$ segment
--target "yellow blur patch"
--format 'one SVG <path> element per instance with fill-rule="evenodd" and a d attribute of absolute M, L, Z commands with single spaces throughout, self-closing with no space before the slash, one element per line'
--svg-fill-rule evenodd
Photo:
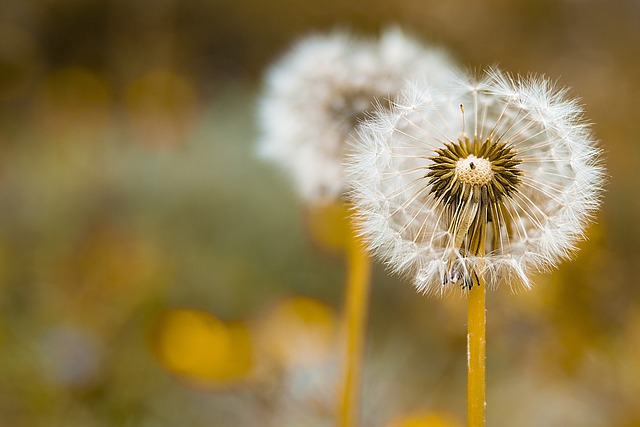
<path fill-rule="evenodd" d="M 401 416 L 388 425 L 388 427 L 459 427 L 463 426 L 449 415 L 440 413 L 428 412 L 426 413 L 418 413 Z"/>
<path fill-rule="evenodd" d="M 316 366 L 327 362 L 334 347 L 337 325 L 335 312 L 328 305 L 307 297 L 298 296 L 286 299 L 273 308 L 258 326 L 258 338 L 261 350 L 270 358 L 278 364 L 288 367 L 307 367 Z"/>
<path fill-rule="evenodd" d="M 311 241 L 321 249 L 331 253 L 339 253 L 343 251 L 350 236 L 349 213 L 348 207 L 345 203 L 336 202 L 334 203 L 318 203 L 309 207 L 306 214 L 306 218 L 308 231 Z"/>
<path fill-rule="evenodd" d="M 193 379 L 211 383 L 225 384 L 245 378 L 252 366 L 252 347 L 248 331 L 243 324 L 225 324 L 212 315 L 205 312 L 189 309 L 173 309 L 163 315 L 159 323 L 154 347 L 160 362 L 170 371 Z"/>
<path fill-rule="evenodd" d="M 144 74 L 131 83 L 126 92 L 126 110 L 129 121 L 138 141 L 148 146 L 160 147 L 184 143 L 196 120 L 198 107 L 196 93 L 190 82 L 172 71 L 161 69 Z"/>
<path fill-rule="evenodd" d="M 39 98 L 37 106 L 39 120 L 48 132 L 52 132 L 59 137 L 72 134 L 91 140 L 98 133 L 103 131 L 109 123 L 112 97 L 106 80 L 101 76 L 86 69 L 77 67 L 71 67 L 58 70 L 46 76 Z"/>
<path fill-rule="evenodd" d="M 155 245 L 141 236 L 106 221 L 91 228 L 72 246 L 60 254 L 56 267 L 57 273 L 56 277 L 62 291 L 56 296 L 64 296 L 65 310 L 74 312 L 87 318 L 96 318 L 97 310 L 114 311 L 123 311 L 124 306 L 132 306 L 163 287 L 166 282 L 167 265 L 162 254 L 157 252 Z"/>

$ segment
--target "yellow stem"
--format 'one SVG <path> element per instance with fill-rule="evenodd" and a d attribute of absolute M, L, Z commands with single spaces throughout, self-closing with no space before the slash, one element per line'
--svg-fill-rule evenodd
<path fill-rule="evenodd" d="M 486 292 L 485 281 L 480 274 L 477 283 L 469 290 L 467 295 L 468 301 L 468 382 L 467 386 L 468 400 L 468 427 L 485 427 L 485 370 L 486 348 L 486 308 L 485 304 Z"/>
<path fill-rule="evenodd" d="M 346 353 L 344 357 L 342 392 L 340 403 L 339 414 L 341 427 L 355 427 L 358 423 L 360 404 L 362 364 L 366 331 L 366 324 L 369 295 L 371 268 L 371 261 L 364 249 L 361 240 L 357 237 L 354 225 L 351 224 L 350 236 L 347 246 L 347 262 L 348 274 L 346 287 L 345 314 L 346 340 Z"/>

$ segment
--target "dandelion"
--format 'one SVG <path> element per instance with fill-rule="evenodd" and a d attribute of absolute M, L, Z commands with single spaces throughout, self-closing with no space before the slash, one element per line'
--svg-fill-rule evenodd
<path fill-rule="evenodd" d="M 454 84 L 442 89 L 409 85 L 390 110 L 378 112 L 371 122 L 363 123 L 350 160 L 353 183 L 353 198 L 361 218 L 362 232 L 371 248 L 395 271 L 410 275 L 418 290 L 429 293 L 443 293 L 457 287 L 469 289 L 478 283 L 478 275 L 484 275 L 493 287 L 503 282 L 531 287 L 529 276 L 532 271 L 547 269 L 570 255 L 584 235 L 584 227 L 599 204 L 603 175 L 598 149 L 577 102 L 566 98 L 566 90 L 557 90 L 547 79 L 535 77 L 519 78 L 489 69 L 481 79 L 459 74 Z"/>
<path fill-rule="evenodd" d="M 438 50 L 424 48 L 420 43 L 394 28 L 384 32 L 379 40 L 366 40 L 338 32 L 325 36 L 313 36 L 303 40 L 273 67 L 267 75 L 265 92 L 259 108 L 262 130 L 259 152 L 284 168 L 293 179 L 302 197 L 307 201 L 341 203 L 347 187 L 345 178 L 344 163 L 348 146 L 347 141 L 358 123 L 374 111 L 374 105 L 381 109 L 390 108 L 387 101 L 398 94 L 407 79 L 421 76 L 439 84 L 452 64 L 445 53 Z M 347 426 L 357 425 L 358 401 L 361 372 L 360 366 L 364 347 L 364 334 L 370 282 L 370 260 L 363 248 L 360 240 L 353 231 L 346 243 L 348 273 L 345 301 L 345 361 L 341 401 L 339 405 L 340 425 Z"/>
<path fill-rule="evenodd" d="M 358 38 L 343 32 L 311 36 L 302 40 L 267 73 L 265 90 L 259 106 L 259 114 L 262 136 L 259 142 L 260 153 L 282 167 L 293 179 L 301 196 L 308 201 L 339 199 L 345 193 L 344 158 L 347 140 L 360 120 L 374 110 L 374 101 L 384 104 L 385 100 L 397 96 L 407 79 L 422 75 L 434 82 L 439 82 L 451 66 L 451 61 L 443 51 L 427 48 L 395 27 L 385 31 L 378 40 Z"/>
<path fill-rule="evenodd" d="M 389 110 L 379 110 L 371 121 L 362 124 L 350 160 L 353 200 L 360 217 L 361 231 L 369 246 L 395 271 L 409 276 L 419 291 L 442 294 L 458 288 L 465 290 L 468 298 L 469 426 L 484 425 L 485 283 L 493 288 L 506 281 L 511 286 L 531 287 L 530 273 L 554 266 L 573 252 L 577 242 L 584 238 L 584 228 L 598 206 L 603 182 L 603 170 L 594 138 L 582 117 L 582 109 L 575 100 L 568 99 L 564 89 L 557 89 L 547 79 L 533 76 L 520 78 L 489 69 L 480 79 L 461 73 L 446 87 L 409 84 Z"/>

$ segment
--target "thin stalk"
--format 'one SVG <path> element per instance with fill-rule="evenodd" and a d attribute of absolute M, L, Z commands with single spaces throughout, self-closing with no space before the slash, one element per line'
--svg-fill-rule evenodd
<path fill-rule="evenodd" d="M 478 275 L 477 286 L 473 286 L 468 292 L 467 296 L 468 300 L 468 378 L 467 389 L 468 411 L 468 427 L 484 427 L 486 418 L 485 414 L 486 410 L 485 395 L 485 380 L 486 370 L 485 366 L 486 352 L 486 307 L 485 303 L 486 295 L 486 286 L 482 275 Z"/>
<path fill-rule="evenodd" d="M 342 392 L 339 410 L 339 426 L 344 427 L 356 427 L 359 421 L 362 369 L 366 328 L 367 312 L 370 288 L 371 262 L 357 234 L 353 223 L 351 223 L 350 232 L 346 249 L 347 253 L 347 269 L 348 267 L 345 302 L 345 320 L 346 352 L 344 356 Z"/>

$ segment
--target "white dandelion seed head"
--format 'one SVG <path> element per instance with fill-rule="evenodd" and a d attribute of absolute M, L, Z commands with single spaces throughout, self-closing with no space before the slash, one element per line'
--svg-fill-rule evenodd
<path fill-rule="evenodd" d="M 339 198 L 345 192 L 344 161 L 346 141 L 358 122 L 374 111 L 374 104 L 383 105 L 396 96 L 407 80 L 419 76 L 434 82 L 443 80 L 453 65 L 444 51 L 426 48 L 397 28 L 390 28 L 384 32 L 378 40 L 358 38 L 343 32 L 312 36 L 302 40 L 267 72 L 264 93 L 259 105 L 261 135 L 258 152 L 284 168 L 294 180 L 301 196 L 307 200 Z"/>
<path fill-rule="evenodd" d="M 357 139 L 348 160 L 352 199 L 359 217 L 362 233 L 371 249 L 395 271 L 411 277 L 418 290 L 427 293 L 444 293 L 457 288 L 470 288 L 482 274 L 491 287 L 507 281 L 510 286 L 531 287 L 529 273 L 553 267 L 570 256 L 578 242 L 585 238 L 584 227 L 600 204 L 604 173 L 595 139 L 582 118 L 583 111 L 577 102 L 566 97 L 566 90 L 556 88 L 548 79 L 532 76 L 521 78 L 490 69 L 479 78 L 460 73 L 447 85 L 408 84 L 389 110 L 380 110 L 368 121 L 359 126 Z"/>

